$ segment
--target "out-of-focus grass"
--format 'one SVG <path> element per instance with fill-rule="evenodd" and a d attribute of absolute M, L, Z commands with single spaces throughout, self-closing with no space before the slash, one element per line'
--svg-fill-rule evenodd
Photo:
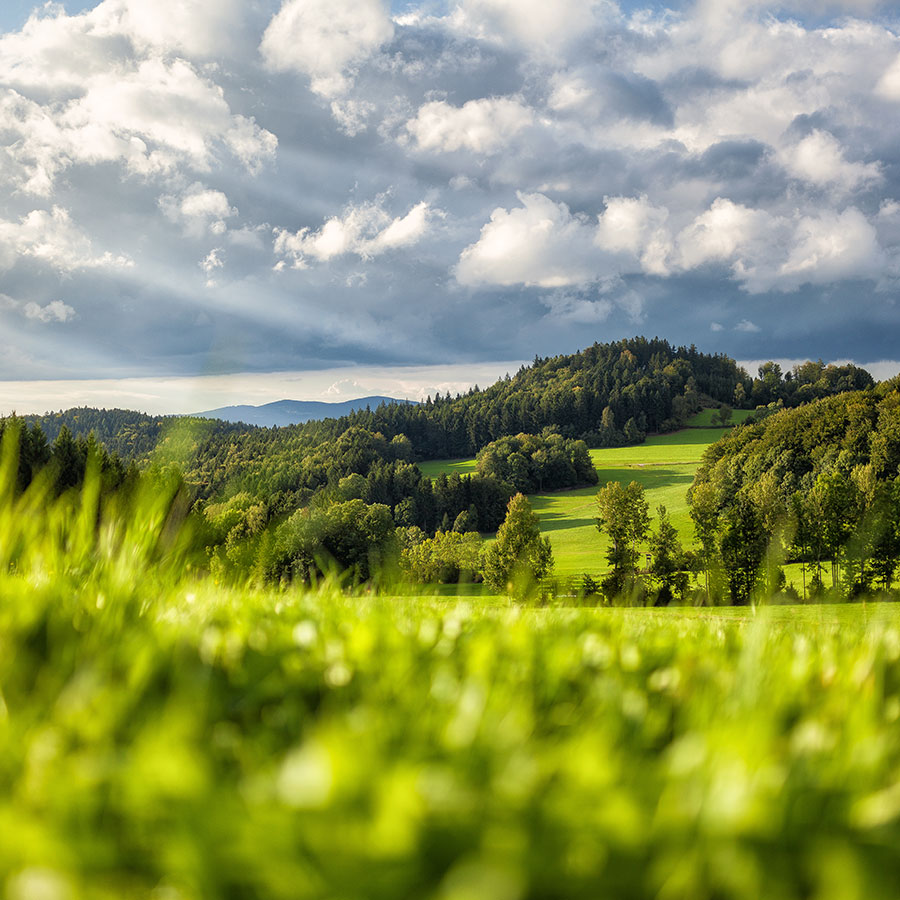
<path fill-rule="evenodd" d="M 346 595 L 335 589 L 224 589 L 188 568 L 192 550 L 175 487 L 103 502 L 90 482 L 83 493 L 54 500 L 39 483 L 20 499 L 0 488 L 0 892 L 8 900 L 148 898 L 510 898 L 895 898 L 900 875 L 900 621 L 894 606 L 665 611 L 527 608 L 456 597 Z"/>

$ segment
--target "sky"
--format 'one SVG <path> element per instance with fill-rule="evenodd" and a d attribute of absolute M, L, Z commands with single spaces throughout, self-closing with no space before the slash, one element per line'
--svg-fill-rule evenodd
<path fill-rule="evenodd" d="M 155 384 L 153 404 L 175 407 L 227 374 L 221 403 L 273 400 L 285 386 L 304 391 L 295 399 L 347 398 L 358 383 L 384 394 L 392 379 L 412 395 L 441 384 L 468 384 L 523 361 L 640 333 L 743 359 L 849 359 L 890 371 L 900 327 L 900 13 L 893 3 L 707 0 L 669 4 L 602 0 L 427 0 L 389 4 L 376 0 L 112 0 L 43 5 L 4 0 L 0 22 L 0 408 L 60 407 L 62 398 L 132 397 Z M 415 384 L 395 373 L 417 371 Z"/>

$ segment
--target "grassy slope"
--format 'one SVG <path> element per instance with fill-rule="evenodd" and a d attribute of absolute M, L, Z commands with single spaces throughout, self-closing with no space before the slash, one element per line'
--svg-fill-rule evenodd
<path fill-rule="evenodd" d="M 599 486 L 532 496 L 530 501 L 541 520 L 542 530 L 550 536 L 553 547 L 557 574 L 563 577 L 586 572 L 597 574 L 605 570 L 606 539 L 596 530 L 596 491 L 609 481 L 637 482 L 643 486 L 653 517 L 659 504 L 665 505 L 683 543 L 690 543 L 693 535 L 685 496 L 704 449 L 722 434 L 722 429 L 689 428 L 676 433 L 649 438 L 644 444 L 632 447 L 592 450 L 591 454 L 600 478 Z"/>
<path fill-rule="evenodd" d="M 473 474 L 477 471 L 476 461 L 473 457 L 472 459 L 438 460 L 431 460 L 418 463 L 419 468 L 425 476 L 435 479 L 443 472 L 449 476 L 455 473 L 460 475 Z"/>
<path fill-rule="evenodd" d="M 540 517 L 542 530 L 549 536 L 553 545 L 556 574 L 562 577 L 584 573 L 598 574 L 605 570 L 606 539 L 598 533 L 595 525 L 596 507 L 594 498 L 600 486 L 608 481 L 617 480 L 626 484 L 633 480 L 643 485 L 654 518 L 659 504 L 665 505 L 683 543 L 688 546 L 694 537 L 686 500 L 686 492 L 705 448 L 722 435 L 724 429 L 698 427 L 708 411 L 703 411 L 691 420 L 688 428 L 674 433 L 650 437 L 641 445 L 618 448 L 595 449 L 590 452 L 600 479 L 598 486 L 530 496 L 533 507 Z M 419 464 L 424 473 L 434 478 L 442 472 L 463 474 L 475 471 L 475 459 L 434 461 Z"/>

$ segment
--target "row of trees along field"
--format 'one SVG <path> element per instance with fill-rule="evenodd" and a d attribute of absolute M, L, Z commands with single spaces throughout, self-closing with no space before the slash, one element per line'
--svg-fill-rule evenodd
<path fill-rule="evenodd" d="M 735 429 L 707 449 L 688 496 L 696 538 L 695 550 L 685 555 L 661 507 L 657 530 L 651 533 L 648 507 L 639 485 L 607 484 L 598 495 L 598 526 L 609 535 L 612 572 L 600 587 L 609 595 L 643 593 L 649 585 L 664 597 L 686 587 L 686 570 L 700 572 L 705 591 L 714 603 L 727 593 L 732 603 L 746 604 L 758 590 L 770 598 L 785 591 L 784 563 L 799 563 L 803 594 L 851 597 L 891 590 L 900 557 L 900 383 L 897 379 L 872 390 L 846 393 L 771 415 L 758 423 Z M 649 539 L 651 563 L 647 570 L 640 566 L 640 554 Z"/>

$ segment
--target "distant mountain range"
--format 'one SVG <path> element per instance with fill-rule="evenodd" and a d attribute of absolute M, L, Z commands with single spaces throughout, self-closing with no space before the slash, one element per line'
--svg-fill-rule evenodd
<path fill-rule="evenodd" d="M 392 403 L 411 404 L 416 401 L 402 400 L 384 396 L 370 396 L 346 401 L 334 402 L 282 400 L 258 406 L 246 405 L 229 406 L 197 413 L 196 417 L 218 419 L 229 422 L 268 427 L 290 425 L 328 418 L 338 418 L 354 411 L 368 407 L 374 410 L 382 403 Z"/>

